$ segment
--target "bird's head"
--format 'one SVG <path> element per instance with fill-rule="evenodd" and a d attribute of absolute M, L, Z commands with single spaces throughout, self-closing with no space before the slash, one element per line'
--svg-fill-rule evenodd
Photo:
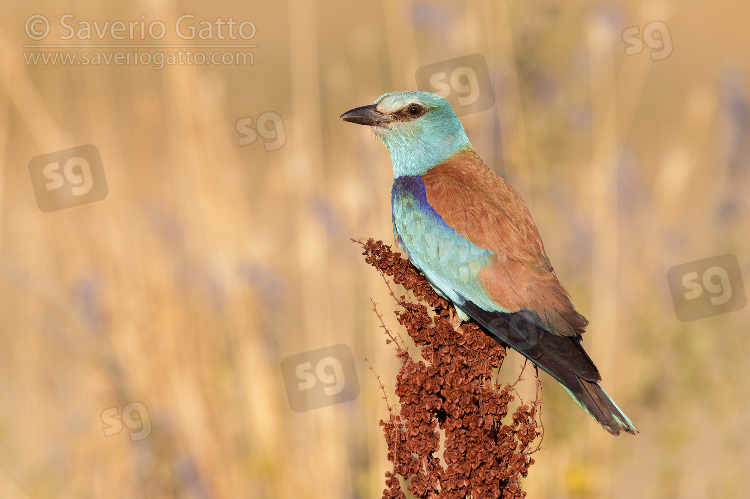
<path fill-rule="evenodd" d="M 458 151 L 472 147 L 460 121 L 448 102 L 440 96 L 425 91 L 408 91 L 387 93 L 378 98 L 374 104 L 353 109 L 341 115 L 343 120 L 358 124 L 371 126 L 374 132 L 388 149 L 391 155 L 395 177 L 406 175 L 420 175 L 449 158 Z"/>

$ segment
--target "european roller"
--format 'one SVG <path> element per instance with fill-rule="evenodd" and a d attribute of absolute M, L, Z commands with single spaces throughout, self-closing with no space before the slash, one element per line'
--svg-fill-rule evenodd
<path fill-rule="evenodd" d="M 439 294 L 453 303 L 461 320 L 473 319 L 486 331 L 519 352 L 558 381 L 580 406 L 614 436 L 623 431 L 634 434 L 639 431 L 599 385 L 602 377 L 581 344 L 582 337 L 588 322 L 575 308 L 566 290 L 556 276 L 531 215 L 518 193 L 484 163 L 472 146 L 459 119 L 445 99 L 426 91 L 385 93 L 373 104 L 353 109 L 340 116 L 345 121 L 369 126 L 390 152 L 394 176 L 391 193 L 393 230 L 397 243 Z"/>

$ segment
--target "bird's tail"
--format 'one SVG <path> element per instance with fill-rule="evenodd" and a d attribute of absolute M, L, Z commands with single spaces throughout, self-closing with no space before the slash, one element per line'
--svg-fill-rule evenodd
<path fill-rule="evenodd" d="M 467 300 L 461 308 L 481 325 L 483 329 L 499 340 L 515 349 L 557 380 L 566 390 L 576 403 L 613 435 L 617 435 L 622 431 L 632 434 L 638 433 L 638 429 L 597 383 L 601 378 L 597 369 L 580 344 L 580 336 L 558 336 L 539 328 L 522 313 L 487 312 Z"/>
<path fill-rule="evenodd" d="M 614 435 L 618 435 L 622 431 L 632 434 L 638 433 L 638 429 L 633 423 L 596 382 L 588 381 L 576 376 L 576 380 L 572 383 L 566 382 L 560 382 L 565 389 L 577 404 L 596 420 L 609 432 Z"/>

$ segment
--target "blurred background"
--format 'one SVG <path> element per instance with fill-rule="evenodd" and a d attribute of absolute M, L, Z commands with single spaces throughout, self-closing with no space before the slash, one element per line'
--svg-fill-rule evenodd
<path fill-rule="evenodd" d="M 603 386 L 640 428 L 640 435 L 613 438 L 581 411 L 549 377 L 543 377 L 545 440 L 523 485 L 531 498 L 744 497 L 748 489 L 750 378 L 744 371 L 750 342 L 742 276 L 750 280 L 750 158 L 750 48 L 745 7 L 736 2 L 471 1 L 195 2 L 152 0 L 124 4 L 62 1 L 6 3 L 0 26 L 0 494 L 10 498 L 79 497 L 380 498 L 389 464 L 379 420 L 387 416 L 385 400 L 355 343 L 384 381 L 391 405 L 398 363 L 372 312 L 372 298 L 390 326 L 398 331 L 386 287 L 349 238 L 375 238 L 393 244 L 390 210 L 391 165 L 388 153 L 367 128 L 344 123 L 338 115 L 392 90 L 426 89 L 417 72 L 448 92 L 479 155 L 519 191 L 533 214 L 557 273 L 590 324 L 583 343 L 603 374 Z M 295 387 L 284 383 L 282 359 L 347 344 L 359 389 L 346 401 L 300 411 L 291 408 Z M 101 156 L 102 175 L 92 177 L 97 199 L 64 194 L 85 181 L 86 165 L 70 163 L 68 149 L 92 143 Z M 513 380 L 523 361 L 510 352 L 502 374 Z M 301 370 L 323 385 L 333 370 L 313 373 L 312 361 Z M 528 375 L 520 392 L 533 395 L 534 379 Z"/>

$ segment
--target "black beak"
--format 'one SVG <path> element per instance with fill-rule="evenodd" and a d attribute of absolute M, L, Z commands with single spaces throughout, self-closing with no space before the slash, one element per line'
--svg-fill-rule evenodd
<path fill-rule="evenodd" d="M 346 121 L 361 125 L 376 126 L 386 124 L 392 121 L 391 117 L 385 114 L 381 113 L 376 109 L 376 105 L 372 105 L 364 106 L 353 109 L 341 115 L 340 118 Z"/>

